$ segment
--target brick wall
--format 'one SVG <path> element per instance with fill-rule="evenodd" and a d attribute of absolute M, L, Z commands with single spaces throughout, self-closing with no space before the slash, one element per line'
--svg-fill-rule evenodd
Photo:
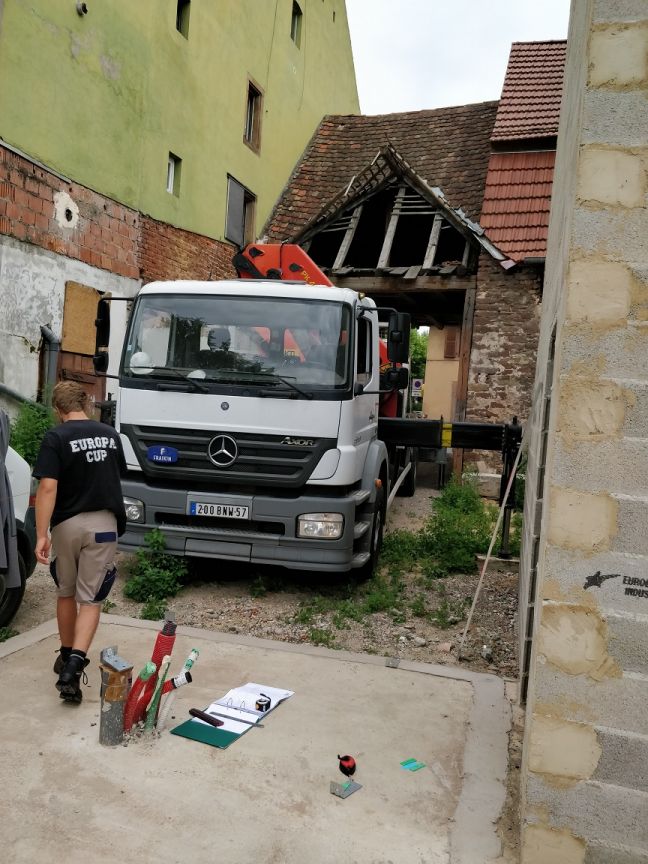
<path fill-rule="evenodd" d="M 171 225 L 142 216 L 141 223 L 139 258 L 141 279 L 145 282 L 157 280 L 188 279 L 206 280 L 211 279 L 234 278 L 236 274 L 231 263 L 236 248 L 229 244 L 221 242 L 177 228 Z"/>
<path fill-rule="evenodd" d="M 128 278 L 139 278 L 139 270 L 137 256 L 140 217 L 138 213 L 73 182 L 67 182 L 0 145 L 0 234 L 4 234 Z"/>

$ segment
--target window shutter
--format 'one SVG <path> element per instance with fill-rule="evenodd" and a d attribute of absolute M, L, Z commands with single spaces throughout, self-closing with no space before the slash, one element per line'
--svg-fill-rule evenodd
<path fill-rule="evenodd" d="M 457 326 L 447 326 L 445 329 L 444 359 L 456 359 L 459 353 L 460 333 L 460 328 Z"/>

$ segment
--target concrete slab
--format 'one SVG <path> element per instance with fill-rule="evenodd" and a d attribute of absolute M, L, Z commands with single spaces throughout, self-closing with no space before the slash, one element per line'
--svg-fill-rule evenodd
<path fill-rule="evenodd" d="M 187 718 L 189 707 L 203 707 L 232 687 L 251 680 L 296 691 L 295 696 L 268 716 L 263 729 L 253 729 L 225 751 L 170 735 L 109 749 L 98 744 L 100 702 L 98 658 L 100 648 L 117 643 L 120 654 L 140 668 L 149 657 L 159 624 L 103 615 L 91 655 L 90 682 L 81 707 L 61 704 L 51 669 L 58 643 L 53 621 L 0 645 L 0 725 L 3 739 L 1 811 L 3 862 L 64 861 L 68 864 L 161 860 L 168 864 L 216 860 L 238 864 L 297 864 L 338 861 L 361 864 L 484 864 L 501 854 L 494 826 L 504 801 L 509 711 L 502 680 L 464 670 L 402 661 L 391 667 L 381 658 L 179 627 L 172 670 L 179 668 L 192 646 L 201 650 L 193 684 L 178 691 L 172 726 Z M 329 793 L 330 780 L 340 780 L 336 755 L 351 752 L 358 761 L 357 780 L 364 788 L 343 801 Z M 402 769 L 398 763 L 411 756 L 427 764 L 414 774 Z"/>

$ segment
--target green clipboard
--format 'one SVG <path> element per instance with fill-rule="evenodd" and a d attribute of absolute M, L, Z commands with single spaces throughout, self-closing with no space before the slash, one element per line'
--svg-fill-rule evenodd
<path fill-rule="evenodd" d="M 227 731 L 190 719 L 170 730 L 171 734 L 176 735 L 200 742 L 221 749 L 225 749 L 236 740 L 246 733 L 238 733 Z"/>

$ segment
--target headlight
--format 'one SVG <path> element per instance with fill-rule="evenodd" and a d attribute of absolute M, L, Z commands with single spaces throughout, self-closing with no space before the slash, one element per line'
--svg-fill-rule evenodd
<path fill-rule="evenodd" d="M 342 514 L 336 513 L 307 513 L 299 516 L 297 520 L 297 537 L 320 539 L 338 539 L 342 536 L 344 525 L 344 518 Z"/>
<path fill-rule="evenodd" d="M 144 522 L 144 505 L 141 500 L 125 497 L 123 499 L 127 521 L 132 522 Z"/>

